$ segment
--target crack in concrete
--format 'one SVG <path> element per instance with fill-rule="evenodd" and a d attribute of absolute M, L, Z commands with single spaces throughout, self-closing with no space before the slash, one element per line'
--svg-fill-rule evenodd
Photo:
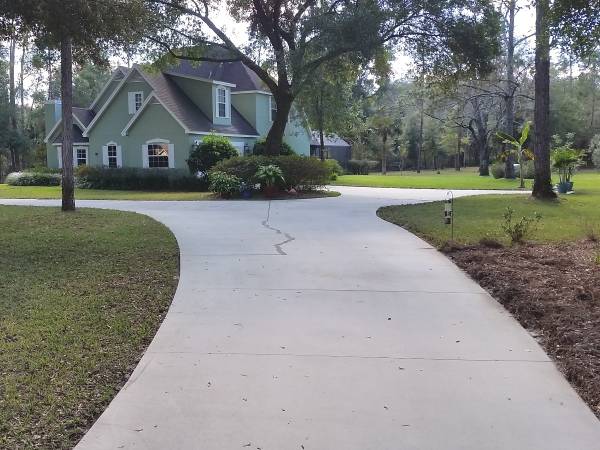
<path fill-rule="evenodd" d="M 266 220 L 262 221 L 262 225 L 266 228 L 279 234 L 283 235 L 286 239 L 279 243 L 274 244 L 275 249 L 279 255 L 287 255 L 287 253 L 281 248 L 286 244 L 295 240 L 295 237 L 291 236 L 291 235 L 269 225 L 270 214 L 271 204 L 271 200 L 268 203 L 267 215 Z"/>

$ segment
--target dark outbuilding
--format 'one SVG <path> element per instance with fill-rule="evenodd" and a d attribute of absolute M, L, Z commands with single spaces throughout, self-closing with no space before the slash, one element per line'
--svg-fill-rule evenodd
<path fill-rule="evenodd" d="M 347 169 L 348 162 L 351 158 L 351 145 L 347 142 L 335 134 L 324 135 L 324 159 L 336 159 L 344 169 Z M 312 132 L 310 151 L 310 155 L 316 157 L 321 157 L 321 153 L 319 133 L 315 131 Z"/>

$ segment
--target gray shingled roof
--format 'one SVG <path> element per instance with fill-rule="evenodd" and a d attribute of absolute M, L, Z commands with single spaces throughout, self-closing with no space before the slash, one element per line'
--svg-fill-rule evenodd
<path fill-rule="evenodd" d="M 86 127 L 87 127 L 95 115 L 95 113 L 93 110 L 85 108 L 73 107 L 73 115 L 76 116 L 79 121 Z"/>
<path fill-rule="evenodd" d="M 219 125 L 213 124 L 205 114 L 201 110 L 170 77 L 161 72 L 144 72 L 145 77 L 151 86 L 155 94 L 164 105 L 191 131 L 206 132 L 215 131 L 219 133 L 249 135 L 258 136 L 257 132 L 251 124 L 245 120 L 237 110 L 232 106 L 231 109 L 231 125 Z"/>
<path fill-rule="evenodd" d="M 79 126 L 75 124 L 73 124 L 73 143 L 78 143 L 89 142 L 88 138 L 82 136 L 82 130 L 80 130 Z M 54 138 L 52 141 L 53 144 L 58 144 L 62 143 L 62 127 L 60 127 L 60 131 L 56 133 Z"/>
<path fill-rule="evenodd" d="M 324 145 L 328 147 L 351 147 L 351 145 L 334 133 L 329 135 L 325 134 L 324 137 Z M 311 138 L 311 146 L 320 146 L 320 139 L 318 131 L 313 131 Z"/>
<path fill-rule="evenodd" d="M 261 90 L 269 92 L 268 88 L 258 76 L 241 62 L 226 62 L 222 63 L 210 62 L 204 62 L 196 64 L 186 60 L 182 60 L 177 64 L 165 70 L 166 74 L 198 77 L 217 81 L 221 81 L 237 85 L 231 91 Z"/>

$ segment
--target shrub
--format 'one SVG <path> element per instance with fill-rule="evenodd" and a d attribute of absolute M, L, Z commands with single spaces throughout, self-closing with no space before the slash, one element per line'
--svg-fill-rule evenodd
<path fill-rule="evenodd" d="M 500 162 L 495 162 L 497 163 L 492 164 L 491 169 L 492 176 L 496 179 L 504 178 L 505 176 L 505 167 L 504 163 Z"/>
<path fill-rule="evenodd" d="M 46 166 L 34 166 L 34 167 L 23 169 L 22 172 L 50 174 L 59 174 L 62 172 L 61 169 L 50 168 Z"/>
<path fill-rule="evenodd" d="M 218 162 L 238 155 L 237 150 L 226 137 L 211 134 L 206 136 L 200 143 L 194 146 L 187 161 L 191 174 L 195 174 L 199 172 L 206 173 Z"/>
<path fill-rule="evenodd" d="M 517 220 L 514 220 L 514 209 L 508 206 L 504 214 L 504 222 L 501 226 L 503 232 L 509 237 L 512 244 L 522 243 L 525 238 L 536 230 L 542 216 L 536 212 L 534 213 L 533 217 L 528 217 L 524 216 Z"/>
<path fill-rule="evenodd" d="M 325 163 L 318 159 L 304 156 L 292 155 L 271 157 L 254 155 L 243 157 L 236 157 L 222 161 L 215 166 L 212 170 L 221 171 L 236 176 L 246 183 L 251 184 L 258 182 L 255 177 L 259 167 L 271 164 L 278 166 L 282 171 L 286 187 L 301 190 L 311 190 L 324 185 L 330 181 L 330 172 Z"/>
<path fill-rule="evenodd" d="M 330 174 L 330 179 L 332 180 L 336 180 L 338 176 L 342 175 L 344 174 L 344 170 L 337 160 L 333 159 L 326 159 L 324 162 Z"/>
<path fill-rule="evenodd" d="M 277 166 L 273 164 L 263 166 L 259 166 L 259 167 L 254 177 L 256 181 L 260 183 L 262 187 L 272 187 L 276 186 L 280 187 L 284 185 L 285 181 L 282 170 Z"/>
<path fill-rule="evenodd" d="M 7 175 L 5 181 L 8 185 L 17 186 L 56 186 L 60 185 L 61 179 L 61 174 L 50 173 L 28 172 L 22 171 L 24 172 L 14 172 Z"/>
<path fill-rule="evenodd" d="M 207 178 L 200 178 L 189 174 L 185 169 L 151 169 L 129 168 L 98 168 L 86 166 L 76 168 L 76 185 L 81 188 L 88 189 L 142 190 L 166 190 L 207 191 Z"/>
<path fill-rule="evenodd" d="M 524 161 L 516 170 L 516 176 L 520 178 L 520 173 L 521 167 L 523 170 L 523 178 L 526 179 L 534 179 L 535 172 L 534 163 L 533 161 Z"/>
<path fill-rule="evenodd" d="M 224 172 L 238 177 L 247 183 L 255 183 L 254 177 L 260 165 L 267 165 L 271 163 L 274 158 L 270 158 L 265 156 L 249 155 L 251 156 L 238 156 L 221 161 L 214 166 L 212 170 Z"/>
<path fill-rule="evenodd" d="M 252 153 L 255 155 L 265 155 L 266 147 L 266 139 L 262 138 L 258 139 L 254 145 Z M 291 146 L 284 142 L 283 141 L 280 150 L 279 155 L 294 155 L 295 153 Z"/>
<path fill-rule="evenodd" d="M 368 175 L 370 171 L 377 167 L 378 161 L 362 160 L 348 160 L 348 171 L 355 175 Z"/>
<path fill-rule="evenodd" d="M 242 181 L 237 176 L 218 171 L 212 171 L 209 175 L 209 190 L 218 194 L 223 197 L 229 197 L 240 192 Z"/>

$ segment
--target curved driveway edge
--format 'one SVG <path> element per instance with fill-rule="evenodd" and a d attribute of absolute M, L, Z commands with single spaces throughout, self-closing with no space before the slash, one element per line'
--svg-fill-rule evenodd
<path fill-rule="evenodd" d="M 166 224 L 177 237 L 181 254 L 180 282 L 170 310 L 154 339 L 130 379 L 76 448 L 82 450 L 101 449 L 424 450 L 508 449 L 521 450 L 598 450 L 600 441 L 600 423 L 573 390 L 534 340 L 499 304 L 440 253 L 414 235 L 375 216 L 378 206 L 443 199 L 447 191 L 333 187 L 343 196 L 334 198 L 264 202 L 166 202 L 78 201 L 79 206 L 119 209 L 144 213 Z M 2 204 L 50 205 L 55 201 L 0 200 Z M 454 191 L 457 196 L 482 192 Z"/>

